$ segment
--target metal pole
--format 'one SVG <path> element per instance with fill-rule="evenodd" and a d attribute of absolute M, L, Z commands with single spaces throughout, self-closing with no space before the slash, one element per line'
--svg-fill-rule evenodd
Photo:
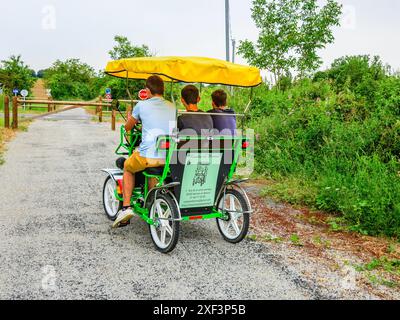
<path fill-rule="evenodd" d="M 226 61 L 230 62 L 230 23 L 229 10 L 230 12 L 229 0 L 225 0 L 225 17 L 226 23 L 225 27 L 226 35 Z"/>
<path fill-rule="evenodd" d="M 236 40 L 234 39 L 232 39 L 232 62 L 235 63 L 236 47 Z"/>

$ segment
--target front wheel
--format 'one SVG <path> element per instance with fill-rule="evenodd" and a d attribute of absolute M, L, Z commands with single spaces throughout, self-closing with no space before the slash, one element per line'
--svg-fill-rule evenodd
<path fill-rule="evenodd" d="M 107 216 L 111 221 L 115 221 L 117 217 L 118 213 L 122 208 L 123 203 L 117 199 L 115 193 L 117 186 L 115 181 L 109 176 L 106 180 L 104 184 L 103 191 L 103 204 L 105 212 Z"/>
<path fill-rule="evenodd" d="M 168 253 L 175 249 L 178 242 L 180 229 L 180 225 L 179 221 L 174 221 L 173 219 L 179 219 L 178 209 L 171 196 L 167 194 L 162 194 L 156 197 L 150 209 L 150 218 L 156 223 L 149 226 L 152 240 L 157 250 L 163 253 Z"/>
<path fill-rule="evenodd" d="M 226 210 L 229 217 L 227 220 L 217 219 L 218 228 L 221 234 L 225 240 L 231 243 L 235 244 L 241 242 L 246 236 L 248 232 L 250 219 L 249 214 L 250 209 L 246 200 L 245 196 L 240 192 L 236 190 L 231 189 L 226 191 L 225 198 L 223 193 L 218 202 L 218 211 L 222 212 Z"/>

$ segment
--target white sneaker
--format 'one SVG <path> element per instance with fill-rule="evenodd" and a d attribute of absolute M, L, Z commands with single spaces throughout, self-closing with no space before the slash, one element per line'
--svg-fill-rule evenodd
<path fill-rule="evenodd" d="M 131 208 L 124 211 L 120 211 L 120 212 L 118 215 L 118 216 L 113 225 L 113 228 L 118 228 L 121 224 L 125 224 L 129 221 L 134 217 L 134 214 Z"/>

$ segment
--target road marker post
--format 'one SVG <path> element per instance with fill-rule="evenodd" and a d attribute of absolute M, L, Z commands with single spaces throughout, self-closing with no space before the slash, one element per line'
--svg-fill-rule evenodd
<path fill-rule="evenodd" d="M 99 105 L 99 122 L 102 123 L 103 119 L 103 109 L 102 105 Z M 100 95 L 99 99 L 99 103 L 102 104 L 102 98 Z"/>

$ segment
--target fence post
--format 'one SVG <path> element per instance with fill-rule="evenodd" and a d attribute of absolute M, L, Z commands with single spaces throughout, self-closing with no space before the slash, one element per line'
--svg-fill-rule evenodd
<path fill-rule="evenodd" d="M 7 94 L 4 98 L 4 124 L 5 128 L 9 128 L 10 126 L 10 121 L 9 104 L 9 100 L 10 100 L 8 95 Z"/>
<path fill-rule="evenodd" d="M 112 124 L 111 125 L 112 131 L 115 131 L 116 129 L 116 112 L 113 108 L 112 110 L 112 122 L 111 120 Z"/>
<path fill-rule="evenodd" d="M 17 96 L 13 96 L 12 103 L 12 112 L 13 116 L 12 125 L 12 129 L 18 129 L 18 98 Z"/>
<path fill-rule="evenodd" d="M 101 104 L 99 107 L 99 122 L 102 123 L 103 117 L 103 109 L 102 102 L 102 98 L 100 95 L 99 99 L 99 103 Z"/>
<path fill-rule="evenodd" d="M 48 100 L 47 106 L 48 108 L 47 112 L 48 111 L 49 112 L 53 111 L 51 109 L 50 99 L 51 100 L 49 96 L 47 100 Z"/>
<path fill-rule="evenodd" d="M 55 105 L 54 105 L 50 103 L 53 99 L 53 98 L 49 96 L 48 99 L 49 103 L 48 108 L 49 112 L 54 111 L 55 111 Z"/>

